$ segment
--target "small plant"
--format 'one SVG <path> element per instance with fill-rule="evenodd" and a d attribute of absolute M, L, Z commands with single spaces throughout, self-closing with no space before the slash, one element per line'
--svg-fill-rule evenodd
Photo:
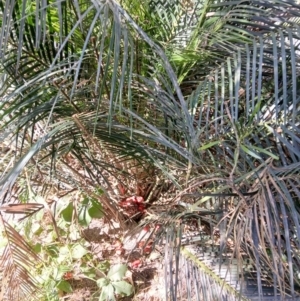
<path fill-rule="evenodd" d="M 101 295 L 100 293 L 99 301 L 110 300 L 114 301 L 116 295 L 123 297 L 124 296 L 130 296 L 133 292 L 133 286 L 123 279 L 124 279 L 127 270 L 127 266 L 124 264 L 119 264 L 112 266 L 109 270 L 106 275 L 102 270 L 104 277 L 99 279 L 96 281 L 97 285 L 101 290 Z"/>
<path fill-rule="evenodd" d="M 35 253 L 42 259 L 42 262 L 36 265 L 34 270 L 29 271 L 38 281 L 40 288 L 39 300 L 47 301 L 58 301 L 62 295 L 72 293 L 73 289 L 71 279 L 79 280 L 86 278 L 96 281 L 96 275 L 95 271 L 102 267 L 95 262 L 89 249 L 90 244 L 81 237 L 81 227 L 87 227 L 93 218 L 99 218 L 103 217 L 102 205 L 96 199 L 86 196 L 81 197 L 80 201 L 73 201 L 73 196 L 69 195 L 60 199 L 56 206 L 49 210 L 42 210 L 24 220 L 18 227 L 22 229 L 22 232 Z M 41 204 L 45 203 L 44 197 L 38 196 L 31 196 L 35 201 Z M 100 195 L 103 192 L 99 191 Z M 54 216 L 56 217 L 54 222 Z"/>
<path fill-rule="evenodd" d="M 89 243 L 80 237 L 80 234 L 78 228 L 71 225 L 61 218 L 59 218 L 56 228 L 60 237 L 60 240 L 58 240 L 51 225 L 47 225 L 47 229 L 39 229 L 31 238 L 32 244 L 34 241 L 33 247 L 34 251 L 43 259 L 43 263 L 37 267 L 36 276 L 39 280 L 41 287 L 41 292 L 40 300 L 45 300 L 50 301 L 59 300 L 59 296 L 68 293 L 72 293 L 73 289 L 70 280 L 76 277 L 79 272 L 79 268 L 86 265 L 91 262 L 92 265 L 92 257 L 89 248 Z M 71 227 L 73 231 L 69 231 Z"/>
<path fill-rule="evenodd" d="M 72 222 L 77 213 L 77 219 L 78 223 L 82 226 L 88 226 L 93 218 L 103 218 L 103 208 L 101 204 L 95 199 L 91 197 L 85 196 L 80 202 L 72 202 L 67 198 L 61 200 L 57 209 L 59 213 L 66 222 Z"/>
<path fill-rule="evenodd" d="M 59 203 L 52 208 L 51 212 L 42 210 L 24 220 L 19 226 L 32 249 L 43 261 L 36 265 L 35 271 L 30 271 L 39 282 L 40 288 L 39 300 L 48 301 L 59 301 L 61 296 L 72 293 L 74 288 L 72 285 L 72 280 L 77 280 L 88 279 L 94 281 L 98 288 L 94 294 L 94 298 L 101 300 L 116 300 L 116 297 L 130 296 L 133 292 L 133 286 L 124 280 L 127 269 L 127 265 L 121 264 L 111 266 L 109 261 L 98 262 L 94 260 L 93 256 L 89 249 L 90 244 L 81 237 L 81 228 L 89 226 L 93 218 L 103 218 L 103 206 L 95 199 L 85 195 L 78 201 L 74 201 L 73 197 L 70 195 L 60 199 Z M 45 203 L 44 199 L 39 196 L 34 196 L 35 202 Z M 49 219 L 49 213 L 53 217 Z"/>

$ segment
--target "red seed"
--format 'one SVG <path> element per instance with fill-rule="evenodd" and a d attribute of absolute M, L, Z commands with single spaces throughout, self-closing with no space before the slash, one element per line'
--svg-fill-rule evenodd
<path fill-rule="evenodd" d="M 141 203 L 139 204 L 144 203 L 144 198 L 140 196 L 135 196 L 135 202 L 137 203 Z"/>
<path fill-rule="evenodd" d="M 150 231 L 150 227 L 151 226 L 147 225 L 142 229 L 146 232 L 149 232 Z"/>
<path fill-rule="evenodd" d="M 132 268 L 138 268 L 142 266 L 142 264 L 141 260 L 136 260 L 132 262 L 131 265 Z"/>

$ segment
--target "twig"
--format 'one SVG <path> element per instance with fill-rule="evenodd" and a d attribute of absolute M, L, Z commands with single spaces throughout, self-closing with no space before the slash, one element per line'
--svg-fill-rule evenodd
<path fill-rule="evenodd" d="M 75 109 L 79 114 L 80 110 L 76 105 L 70 98 L 66 93 L 59 85 L 60 85 L 64 82 L 63 81 L 59 83 L 55 81 L 53 81 L 53 85 L 61 91 L 61 92 L 67 100 Z"/>

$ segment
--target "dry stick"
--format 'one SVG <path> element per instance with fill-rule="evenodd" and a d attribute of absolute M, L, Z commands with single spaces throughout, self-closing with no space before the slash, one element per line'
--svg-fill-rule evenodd
<path fill-rule="evenodd" d="M 192 161 L 189 159 L 187 171 L 186 180 L 186 186 L 187 184 L 191 174 L 192 168 Z"/>

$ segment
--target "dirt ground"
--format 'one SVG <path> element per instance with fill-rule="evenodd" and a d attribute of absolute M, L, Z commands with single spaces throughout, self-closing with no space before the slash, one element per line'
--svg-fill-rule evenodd
<path fill-rule="evenodd" d="M 93 255 L 99 262 L 107 260 L 111 265 L 123 263 L 128 265 L 128 270 L 126 274 L 126 280 L 134 286 L 134 294 L 129 297 L 125 297 L 117 299 L 122 301 L 133 300 L 154 301 L 163 299 L 164 293 L 164 284 L 163 255 L 163 248 L 161 251 L 157 246 L 150 254 L 146 254 L 139 242 L 140 233 L 136 234 L 132 239 L 126 237 L 117 223 L 110 225 L 103 219 L 93 219 L 88 228 L 83 231 L 83 236 L 91 245 L 91 251 Z M 99 292 L 93 296 L 97 289 L 96 283 L 88 279 L 82 279 L 78 280 L 72 279 L 70 282 L 73 288 L 73 293 L 64 296 L 62 300 L 69 301 L 90 301 L 99 300 Z"/>

